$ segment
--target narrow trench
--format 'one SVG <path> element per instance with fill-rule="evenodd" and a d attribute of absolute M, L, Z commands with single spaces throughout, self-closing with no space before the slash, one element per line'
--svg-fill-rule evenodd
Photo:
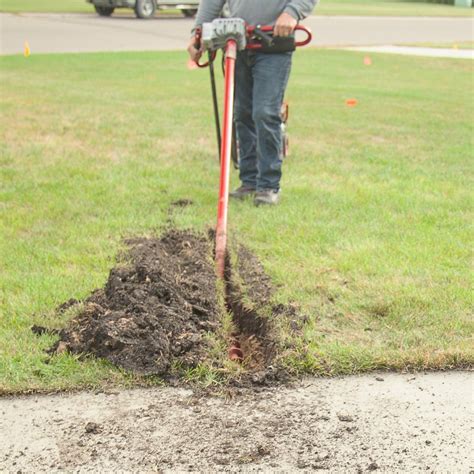
<path fill-rule="evenodd" d="M 224 281 L 224 295 L 226 310 L 231 315 L 232 321 L 236 330 L 230 336 L 230 340 L 228 346 L 228 357 L 230 360 L 242 363 L 244 361 L 245 357 L 244 353 L 242 349 L 240 329 L 236 316 L 235 299 L 234 300 L 235 293 L 235 289 L 232 284 L 232 272 L 229 255 L 227 252 L 225 260 Z"/>
<path fill-rule="evenodd" d="M 256 309 L 249 308 L 244 304 L 243 299 L 242 290 L 233 282 L 232 275 L 233 271 L 229 256 L 227 253 L 225 264 L 224 283 L 224 293 L 226 309 L 231 316 L 236 331 L 231 334 L 228 349 L 228 355 L 229 359 L 243 364 L 250 369 L 259 369 L 264 367 L 270 363 L 274 354 L 274 346 L 273 342 L 269 337 L 269 323 L 267 319 L 260 316 Z"/>
<path fill-rule="evenodd" d="M 76 307 L 74 316 L 58 334 L 58 339 L 48 350 L 48 354 L 59 354 L 66 351 L 75 354 L 88 354 L 105 359 L 117 366 L 140 375 L 169 375 L 173 364 L 180 364 L 184 367 L 193 367 L 206 358 L 206 349 L 202 334 L 216 331 L 222 310 L 222 297 L 232 321 L 232 334 L 227 334 L 226 346 L 228 357 L 240 363 L 255 378 L 274 365 L 279 346 L 275 321 L 280 315 L 279 309 L 271 303 L 268 281 L 257 259 L 243 246 L 235 247 L 236 261 L 226 256 L 223 295 L 217 295 L 215 268 L 209 260 L 209 252 L 212 248 L 203 236 L 191 232 L 170 229 L 158 238 L 136 238 L 127 240 L 126 264 L 119 264 L 111 269 L 104 287 L 94 291 Z M 34 327 L 34 331 L 40 334 L 46 329 Z M 73 300 L 73 308 L 79 301 Z"/>

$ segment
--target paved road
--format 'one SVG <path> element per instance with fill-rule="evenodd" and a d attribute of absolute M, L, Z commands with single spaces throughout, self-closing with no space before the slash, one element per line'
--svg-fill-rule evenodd
<path fill-rule="evenodd" d="M 6 398 L 0 400 L 0 469 L 9 472 L 114 472 L 118 471 L 183 472 L 313 472 L 317 470 L 328 472 L 472 472 L 474 461 L 471 450 L 473 375 L 465 372 L 409 375 L 386 374 L 334 379 L 308 379 L 295 388 L 274 387 L 241 394 L 227 399 L 223 397 L 197 397 L 188 390 L 169 388 Z"/>
<path fill-rule="evenodd" d="M 118 16 L 110 18 L 101 18 L 93 14 L 0 14 L 1 35 L 0 54 L 22 53 L 25 40 L 29 42 L 32 53 L 153 50 L 178 50 L 184 48 L 193 20 L 176 17 L 159 17 L 149 21 L 140 21 L 131 16 Z M 403 42 L 433 41 L 443 42 L 472 40 L 474 28 L 474 18 L 445 18 L 341 17 L 320 17 L 314 16 L 307 19 L 306 23 L 311 27 L 315 35 L 314 44 L 322 46 L 393 44 Z"/>

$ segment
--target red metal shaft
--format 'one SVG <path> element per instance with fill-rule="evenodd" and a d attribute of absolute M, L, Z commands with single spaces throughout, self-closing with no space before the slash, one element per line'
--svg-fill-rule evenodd
<path fill-rule="evenodd" d="M 224 278 L 227 237 L 227 218 L 229 189 L 230 167 L 232 138 L 233 120 L 234 87 L 235 79 L 235 64 L 237 52 L 237 44 L 235 40 L 229 39 L 226 44 L 225 53 L 225 87 L 224 104 L 223 133 L 221 147 L 221 160 L 220 183 L 218 207 L 217 217 L 215 259 L 216 263 L 216 269 L 218 277 Z"/>

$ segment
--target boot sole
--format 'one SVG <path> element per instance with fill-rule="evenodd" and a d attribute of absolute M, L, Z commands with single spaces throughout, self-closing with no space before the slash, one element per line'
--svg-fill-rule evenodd
<path fill-rule="evenodd" d="M 261 206 L 275 206 L 279 204 L 279 200 L 272 202 L 256 200 L 254 200 L 254 205 L 258 207 Z"/>
<path fill-rule="evenodd" d="M 244 200 L 255 196 L 255 193 L 247 193 L 249 194 L 241 195 L 237 195 L 229 194 L 229 198 L 239 200 Z"/>

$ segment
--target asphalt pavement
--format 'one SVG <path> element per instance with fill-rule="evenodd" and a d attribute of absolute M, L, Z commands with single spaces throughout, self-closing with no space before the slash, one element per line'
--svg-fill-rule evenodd
<path fill-rule="evenodd" d="M 41 53 L 93 52 L 102 51 L 181 50 L 185 47 L 194 21 L 181 17 L 159 16 L 151 20 L 139 20 L 131 15 L 122 15 L 105 18 L 92 14 L 35 14 L 31 13 L 13 14 L 1 13 L 0 18 L 0 54 L 18 54 L 23 52 L 25 41 L 29 44 L 32 54 Z M 474 18 L 380 17 L 344 17 L 312 16 L 304 21 L 312 30 L 314 34 L 313 46 L 347 46 L 380 45 L 420 42 L 446 42 L 469 41 L 473 38 Z"/>

